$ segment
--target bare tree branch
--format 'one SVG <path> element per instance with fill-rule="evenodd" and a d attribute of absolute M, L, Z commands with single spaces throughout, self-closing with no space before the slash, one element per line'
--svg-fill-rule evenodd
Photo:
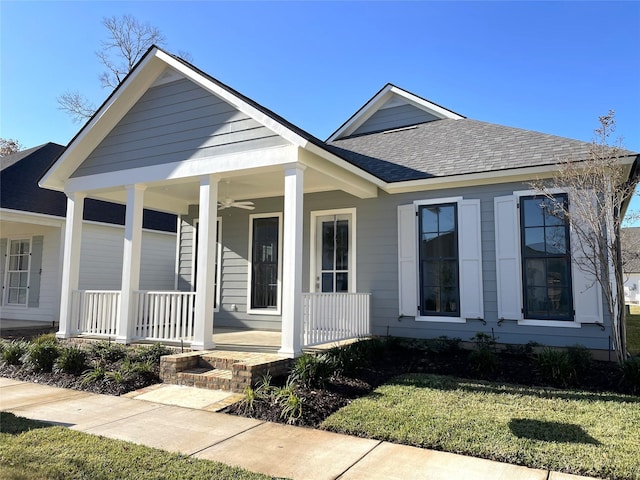
<path fill-rule="evenodd" d="M 0 138 L 0 157 L 7 156 L 18 152 L 23 149 L 22 145 L 19 141 L 14 139 L 10 139 Z"/>
<path fill-rule="evenodd" d="M 59 96 L 57 99 L 59 105 L 59 109 L 64 111 L 69 114 L 75 123 L 82 123 L 90 118 L 95 111 L 95 106 L 83 95 L 76 91 L 68 91 Z"/>
<path fill-rule="evenodd" d="M 580 270 L 594 277 L 601 288 L 612 323 L 612 337 L 618 360 L 623 361 L 626 353 L 624 319 L 623 262 L 620 240 L 623 207 L 629 198 L 634 195 L 637 179 L 629 179 L 627 170 L 619 161 L 621 154 L 620 142 L 610 146 L 610 138 L 615 130 L 615 114 L 611 111 L 599 119 L 600 127 L 595 130 L 595 138 L 591 145 L 589 159 L 577 161 L 571 158 L 560 159 L 558 174 L 551 180 L 538 180 L 529 184 L 551 201 L 554 214 L 567 220 L 570 226 L 573 237 L 571 257 Z M 563 203 L 554 196 L 554 189 L 562 189 L 569 194 L 570 204 Z"/>

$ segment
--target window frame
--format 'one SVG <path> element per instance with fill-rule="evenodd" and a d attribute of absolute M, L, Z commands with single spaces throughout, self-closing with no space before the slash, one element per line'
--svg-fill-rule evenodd
<path fill-rule="evenodd" d="M 15 236 L 17 237 L 7 237 L 7 242 L 4 260 L 4 276 L 3 280 L 4 290 L 2 298 L 2 305 L 13 308 L 29 308 L 29 288 L 31 280 L 31 268 L 33 245 L 33 237 Z M 9 303 L 9 292 L 10 288 L 9 281 L 11 272 L 26 272 L 27 274 L 27 284 L 25 288 L 26 292 L 24 303 Z M 27 241 L 29 245 L 29 251 L 27 255 L 28 259 L 28 264 L 26 270 L 10 270 L 11 248 L 12 242 L 20 242 L 22 241 Z"/>
<path fill-rule="evenodd" d="M 421 221 L 419 217 L 420 208 L 424 206 L 431 206 L 451 204 L 456 204 L 456 249 L 458 260 L 458 315 L 445 315 L 441 314 L 427 315 L 422 315 L 422 305 L 419 306 L 415 320 L 419 322 L 461 323 L 465 323 L 468 321 L 462 315 L 462 295 L 460 282 L 461 278 L 460 246 L 459 229 L 459 222 L 460 210 L 463 197 L 459 197 L 448 197 L 426 200 L 417 200 L 413 202 L 416 215 L 416 236 L 414 240 L 415 246 L 415 258 L 418 263 L 417 274 L 417 303 L 421 304 L 422 296 L 422 289 L 420 243 L 420 225 Z"/>
<path fill-rule="evenodd" d="M 247 314 L 271 315 L 276 316 L 281 315 L 282 303 L 282 255 L 283 215 L 282 211 L 267 213 L 249 214 L 249 230 L 248 259 L 247 266 L 248 270 L 247 275 Z M 276 307 L 251 308 L 251 302 L 253 287 L 253 255 L 254 219 L 261 218 L 278 218 L 278 253 L 277 270 Z"/>

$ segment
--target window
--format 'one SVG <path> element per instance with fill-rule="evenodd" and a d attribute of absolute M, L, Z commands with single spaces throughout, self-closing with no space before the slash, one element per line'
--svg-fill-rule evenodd
<path fill-rule="evenodd" d="M 17 240 L 10 240 L 9 251 L 7 257 L 6 299 L 6 303 L 10 305 L 27 305 L 29 278 L 29 272 L 31 247 L 29 239 L 21 239 Z"/>
<path fill-rule="evenodd" d="M 524 304 L 523 313 L 525 319 L 560 320 L 573 320 L 571 273 L 571 262 L 569 244 L 569 232 L 568 223 L 561 213 L 554 209 L 554 202 L 548 198 L 531 196 L 520 198 L 520 213 L 522 273 Z M 566 209 L 568 202 L 566 193 L 553 196 L 557 202 L 562 202 Z"/>
<path fill-rule="evenodd" d="M 266 215 L 251 215 L 251 220 L 250 283 L 249 306 L 251 310 L 260 310 L 260 314 L 270 310 L 276 313 L 279 305 L 279 283 L 280 267 L 279 263 L 280 251 L 279 239 L 280 235 L 280 216 Z"/>
<path fill-rule="evenodd" d="M 460 294 L 458 274 L 459 269 L 458 256 L 457 217 L 457 204 L 440 205 L 420 206 L 419 211 L 419 237 L 420 246 L 419 251 L 420 273 L 420 310 L 422 315 L 436 315 L 459 316 L 460 308 Z"/>

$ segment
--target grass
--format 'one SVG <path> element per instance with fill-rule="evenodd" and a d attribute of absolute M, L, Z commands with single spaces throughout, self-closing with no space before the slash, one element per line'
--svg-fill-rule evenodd
<path fill-rule="evenodd" d="M 325 420 L 322 427 L 332 431 L 480 457 L 521 465 L 570 473 L 620 479 L 640 479 L 640 398 L 616 394 L 597 394 L 578 391 L 523 387 L 422 374 L 408 374 L 397 378 L 378 388 L 368 396 L 354 401 Z"/>
<path fill-rule="evenodd" d="M 639 314 L 627 315 L 626 320 L 626 325 L 627 347 L 629 352 L 633 355 L 640 355 L 640 311 Z"/>
<path fill-rule="evenodd" d="M 109 439 L 21 418 L 5 412 L 0 412 L 0 479 L 24 480 L 91 479 L 95 480 L 130 479 L 160 480 L 169 479 L 220 479 L 251 480 L 272 478 L 212 461 L 196 459 L 122 441 Z"/>

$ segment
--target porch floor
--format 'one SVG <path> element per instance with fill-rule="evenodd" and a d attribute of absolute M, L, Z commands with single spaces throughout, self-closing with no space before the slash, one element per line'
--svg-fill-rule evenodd
<path fill-rule="evenodd" d="M 219 327 L 214 326 L 213 339 L 216 351 L 217 350 L 245 351 L 275 353 L 279 350 L 281 343 L 281 332 L 275 331 L 254 330 Z"/>

